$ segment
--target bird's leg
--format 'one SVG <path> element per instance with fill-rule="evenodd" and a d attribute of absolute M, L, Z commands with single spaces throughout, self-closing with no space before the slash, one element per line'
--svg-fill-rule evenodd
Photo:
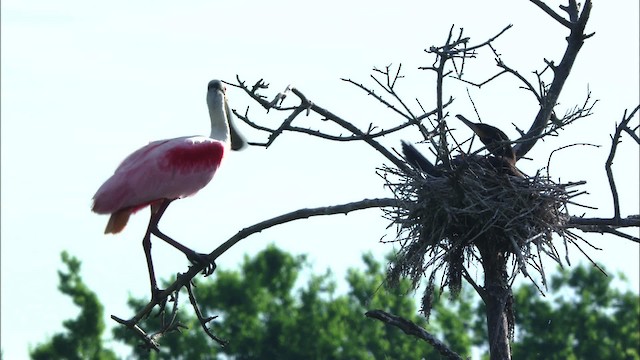
<path fill-rule="evenodd" d="M 158 223 L 162 215 L 168 206 L 173 200 L 165 199 L 160 205 L 151 222 L 149 231 L 172 246 L 184 253 L 192 264 L 204 265 L 203 274 L 207 276 L 212 274 L 216 267 L 214 262 L 209 260 L 207 254 L 198 253 L 167 236 L 158 229 Z"/>
<path fill-rule="evenodd" d="M 156 300 L 159 295 L 161 291 L 158 287 L 154 269 L 153 264 L 151 252 L 151 237 L 152 229 L 157 226 L 157 222 L 164 211 L 168 205 L 163 202 L 158 210 L 155 205 L 152 204 L 151 209 L 151 215 L 148 227 L 145 235 L 143 239 L 142 243 L 146 258 L 149 273 L 151 290 L 151 294 L 152 300 Z M 166 300 L 160 304 L 161 311 L 165 307 Z"/>

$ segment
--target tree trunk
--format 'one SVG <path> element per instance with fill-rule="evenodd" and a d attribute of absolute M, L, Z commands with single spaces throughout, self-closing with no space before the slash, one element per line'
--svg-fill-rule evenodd
<path fill-rule="evenodd" d="M 511 289 L 508 283 L 506 267 L 507 261 L 504 251 L 489 240 L 486 245 L 479 248 L 481 254 L 485 277 L 484 281 L 486 313 L 489 345 L 490 345 L 490 360 L 496 360 L 511 359 L 510 339 L 513 331 L 513 310 L 511 305 L 512 299 Z"/>

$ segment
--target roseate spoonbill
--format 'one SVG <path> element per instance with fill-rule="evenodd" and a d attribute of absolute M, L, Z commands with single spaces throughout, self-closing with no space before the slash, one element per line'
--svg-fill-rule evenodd
<path fill-rule="evenodd" d="M 204 254 L 197 253 L 159 231 L 158 224 L 164 212 L 173 200 L 192 195 L 208 184 L 216 172 L 227 150 L 240 150 L 247 144 L 234 127 L 224 85 L 218 80 L 213 80 L 208 83 L 207 102 L 211 123 L 211 136 L 190 136 L 154 141 L 132 153 L 119 165 L 115 172 L 98 190 L 94 196 L 92 210 L 99 214 L 111 214 L 104 233 L 116 234 L 124 229 L 131 214 L 148 206 L 151 206 L 151 216 L 147 230 L 142 242 L 147 261 L 151 285 L 152 297 L 158 292 L 151 256 L 151 234 L 157 236 L 185 254 L 192 263 L 208 263 L 205 273 L 209 274 L 213 272 L 215 264 L 209 262 Z"/>

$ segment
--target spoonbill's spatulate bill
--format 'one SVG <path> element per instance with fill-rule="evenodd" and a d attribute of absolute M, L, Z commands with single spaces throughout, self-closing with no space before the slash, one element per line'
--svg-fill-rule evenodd
<path fill-rule="evenodd" d="M 151 205 L 151 218 L 143 242 L 149 270 L 153 296 L 158 290 L 156 284 L 150 252 L 151 246 L 150 235 L 154 234 L 183 252 L 193 262 L 206 261 L 204 257 L 160 232 L 157 225 L 162 215 L 171 201 L 194 194 L 210 182 L 220 165 L 228 149 L 239 150 L 246 146 L 246 142 L 234 127 L 226 96 L 226 90 L 221 81 L 213 80 L 208 83 L 207 101 L 211 123 L 211 136 L 190 136 L 154 141 L 132 153 L 119 165 L 115 172 L 98 190 L 93 198 L 92 210 L 99 214 L 111 214 L 104 233 L 118 233 L 124 229 L 131 214 Z"/>

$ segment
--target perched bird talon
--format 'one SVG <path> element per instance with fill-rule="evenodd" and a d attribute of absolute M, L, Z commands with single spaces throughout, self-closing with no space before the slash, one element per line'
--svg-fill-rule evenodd
<path fill-rule="evenodd" d="M 168 298 L 165 297 L 164 299 L 160 300 L 160 294 L 165 290 L 163 290 L 156 287 L 151 290 L 151 301 L 154 302 L 158 302 L 157 306 L 158 305 L 159 309 L 157 314 L 156 317 L 161 315 L 164 312 Z"/>
<path fill-rule="evenodd" d="M 205 277 L 210 275 L 215 271 L 216 266 L 215 262 L 210 261 L 208 255 L 208 254 L 193 252 L 187 256 L 190 262 L 195 266 L 203 266 L 202 274 L 206 276 Z"/>

